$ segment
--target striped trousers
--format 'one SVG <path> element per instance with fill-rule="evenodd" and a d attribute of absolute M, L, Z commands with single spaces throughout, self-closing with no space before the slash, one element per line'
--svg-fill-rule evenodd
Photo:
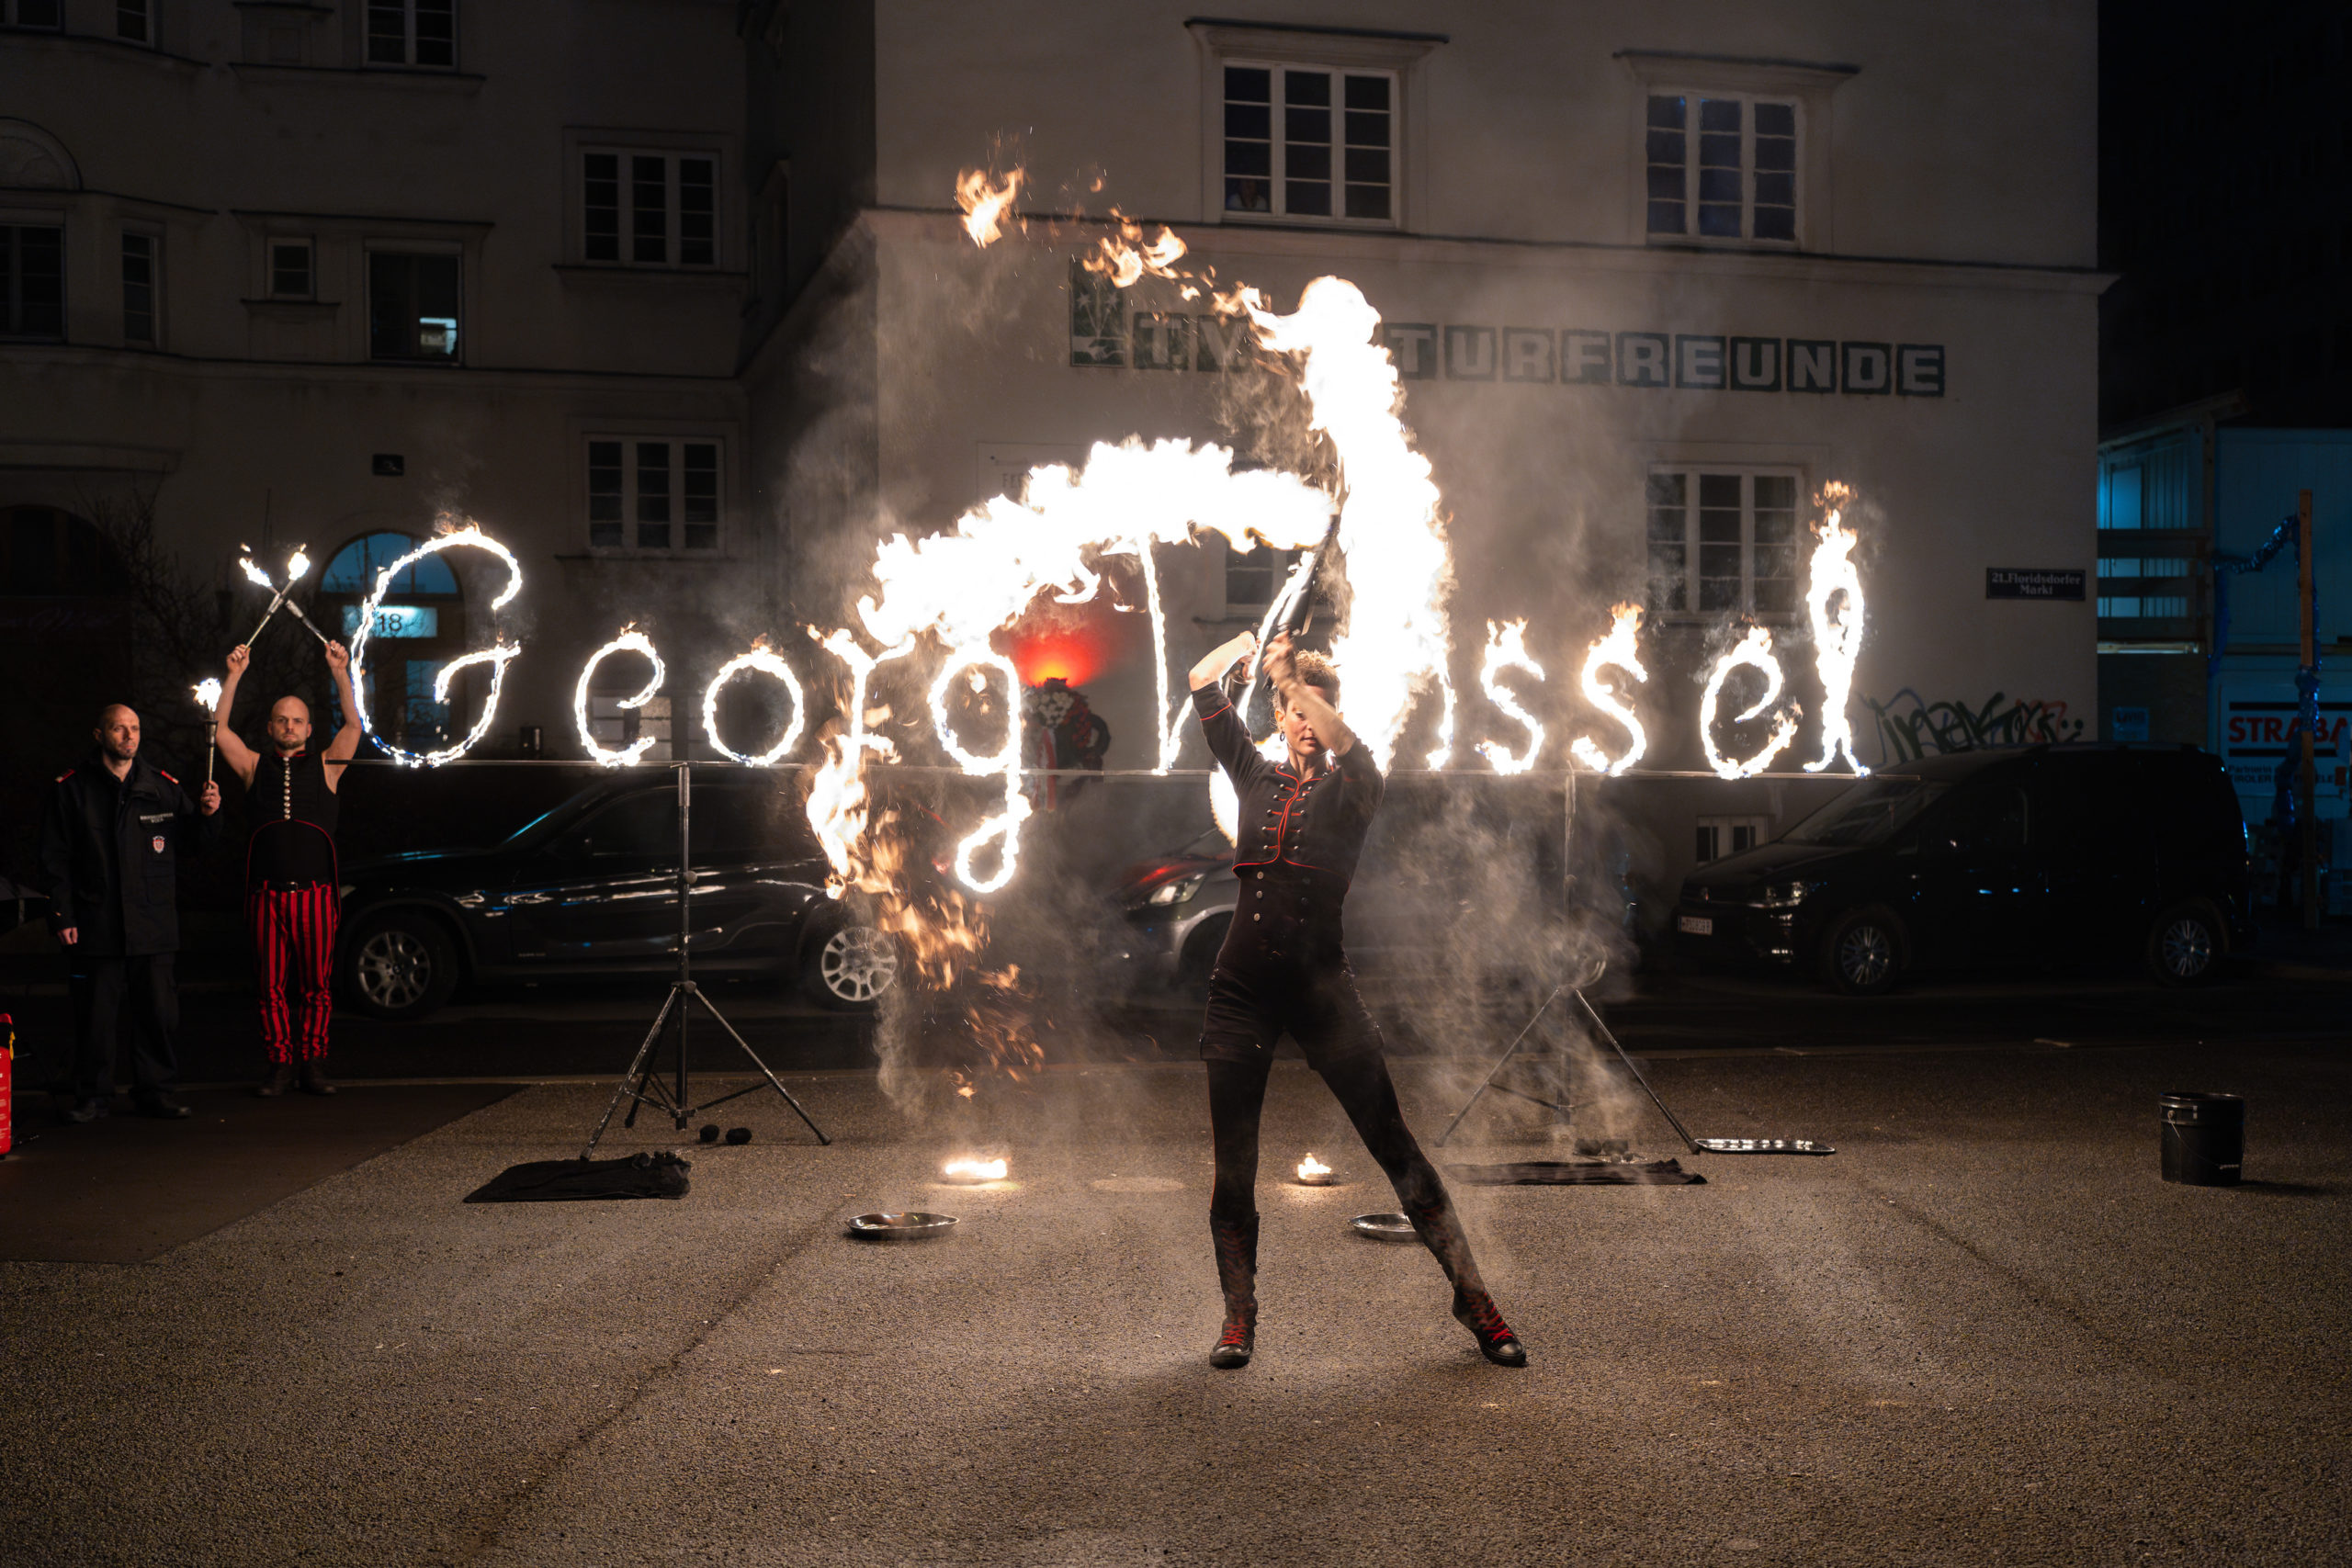
<path fill-rule="evenodd" d="M 262 888 L 247 891 L 246 910 L 255 959 L 261 1041 L 268 1061 L 275 1066 L 326 1057 L 331 1008 L 330 977 L 338 912 L 336 891 L 333 886 L 319 885 L 288 892 Z"/>

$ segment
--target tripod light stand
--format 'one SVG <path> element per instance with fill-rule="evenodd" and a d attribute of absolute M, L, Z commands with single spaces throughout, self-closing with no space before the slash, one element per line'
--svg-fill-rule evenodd
<path fill-rule="evenodd" d="M 775 1089 L 825 1145 L 831 1141 L 690 976 L 691 826 L 691 762 L 676 761 L 679 845 L 676 892 L 679 922 L 676 973 L 659 1011 L 579 1157 L 590 1158 L 624 1099 L 631 1101 L 623 1126 L 633 1126 L 639 1109 L 649 1106 L 670 1115 L 681 1132 L 695 1115 L 758 1089 L 756 1082 L 697 1105 L 690 1103 L 687 1058 L 689 1003 L 697 1005 L 721 1027 Z M 675 1081 L 666 1083 L 657 1070 L 655 1056 L 658 1043 L 673 1017 L 675 1021 Z"/>

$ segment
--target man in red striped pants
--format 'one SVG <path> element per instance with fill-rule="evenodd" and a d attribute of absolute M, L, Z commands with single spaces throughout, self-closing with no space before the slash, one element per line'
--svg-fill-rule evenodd
<path fill-rule="evenodd" d="M 360 730 L 345 648 L 330 642 L 325 650 L 345 720 L 322 753 L 311 748 L 311 724 L 307 705 L 297 696 L 281 697 L 271 708 L 267 727 L 271 755 L 260 756 L 243 744 L 228 723 L 237 688 L 250 660 L 243 645 L 232 652 L 216 714 L 221 755 L 247 786 L 249 814 L 255 823 L 248 852 L 246 908 L 255 957 L 261 1039 L 269 1066 L 255 1092 L 276 1098 L 296 1084 L 315 1096 L 335 1092 L 325 1073 L 332 1005 L 330 984 L 338 907 L 338 865 L 334 839 L 342 773 L 356 750 Z"/>

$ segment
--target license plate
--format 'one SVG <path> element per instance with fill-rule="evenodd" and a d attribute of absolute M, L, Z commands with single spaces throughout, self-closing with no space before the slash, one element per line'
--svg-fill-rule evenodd
<path fill-rule="evenodd" d="M 1679 917 L 1679 930 L 1684 933 L 1702 936 L 1710 936 L 1713 933 L 1714 924 L 1713 918 L 1684 915 Z"/>

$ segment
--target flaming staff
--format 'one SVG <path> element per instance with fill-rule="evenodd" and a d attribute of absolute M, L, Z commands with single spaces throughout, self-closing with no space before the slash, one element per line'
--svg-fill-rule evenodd
<path fill-rule="evenodd" d="M 1743 762 L 1725 758 L 1717 748 L 1713 732 L 1724 683 L 1733 669 L 1744 666 L 1755 669 L 1765 677 L 1765 691 L 1751 706 L 1735 716 L 1734 722 L 1748 722 L 1759 716 L 1778 700 L 1784 684 L 1783 671 L 1773 653 L 1770 629 L 1752 624 L 1741 641 L 1716 661 L 1703 693 L 1700 714 L 1701 739 L 1707 761 L 1716 775 L 1729 780 L 1749 777 L 1762 772 L 1794 738 L 1798 712 L 1793 705 L 1775 716 L 1773 729 L 1759 750 Z"/>
<path fill-rule="evenodd" d="M 508 570 L 507 584 L 488 606 L 493 616 L 517 596 L 524 581 L 518 560 L 508 547 L 481 531 L 478 524 L 470 522 L 440 534 L 380 570 L 367 599 L 359 607 L 350 647 L 349 670 L 359 708 L 357 719 L 367 738 L 401 766 L 439 766 L 460 756 L 479 743 L 493 721 L 507 666 L 520 651 L 520 644 L 508 644 L 501 633 L 492 647 L 465 655 L 445 665 L 435 679 L 435 702 L 447 705 L 455 676 L 464 669 L 487 665 L 491 671 L 490 687 L 476 724 L 461 741 L 435 752 L 417 753 L 385 740 L 374 728 L 366 696 L 365 658 L 378 611 L 398 574 L 429 556 L 455 548 L 477 548 L 496 557 Z"/>
<path fill-rule="evenodd" d="M 594 736 L 589 712 L 590 685 L 595 671 L 605 659 L 623 652 L 638 652 L 650 661 L 651 671 L 644 686 L 633 695 L 618 700 L 616 706 L 629 710 L 639 709 L 659 692 L 666 677 L 666 668 L 650 639 L 631 624 L 608 643 L 593 651 L 581 671 L 575 689 L 574 712 L 579 735 L 591 758 L 605 767 L 635 766 L 656 742 L 656 737 L 644 735 L 618 750 L 604 748 Z"/>
<path fill-rule="evenodd" d="M 214 777 L 214 761 L 217 746 L 218 716 L 217 710 L 222 688 L 220 679 L 209 677 L 193 687 L 194 695 L 206 715 L 207 755 L 206 783 L 212 784 Z"/>
<path fill-rule="evenodd" d="M 752 649 L 723 665 L 707 687 L 703 703 L 703 716 L 706 734 L 714 749 L 733 761 L 757 766 L 771 766 L 790 751 L 804 731 L 807 708 L 806 699 L 796 673 L 780 657 L 768 649 L 764 637 L 756 639 Z M 755 670 L 779 680 L 792 696 L 793 716 L 775 745 L 758 756 L 747 756 L 729 749 L 719 736 L 718 718 L 718 694 L 728 682 L 745 670 Z"/>
<path fill-rule="evenodd" d="M 1524 637 L 1527 623 L 1524 618 L 1507 624 L 1488 623 L 1488 640 L 1480 673 L 1481 688 L 1487 698 L 1504 716 L 1526 728 L 1530 739 L 1525 751 L 1517 755 L 1496 741 L 1481 740 L 1475 749 L 1487 758 L 1498 774 L 1512 775 L 1529 772 L 1545 744 L 1545 730 L 1497 679 L 1504 669 L 1517 669 L 1530 673 L 1539 682 L 1546 679 L 1545 672 L 1526 650 Z"/>
<path fill-rule="evenodd" d="M 1001 773 L 1006 792 L 1004 813 L 989 818 L 958 844 L 955 863 L 956 876 L 976 893 L 996 892 L 1009 883 L 1016 867 L 1019 844 L 1018 829 L 1032 809 L 1020 786 L 1021 729 L 1018 710 L 1022 684 L 1016 669 L 1010 660 L 980 642 L 952 650 L 931 690 L 931 712 L 940 741 L 966 773 L 976 776 Z M 984 689 L 984 678 L 976 672 L 983 669 L 1001 674 L 1006 683 L 1007 733 L 1002 751 L 993 759 L 967 752 L 953 732 L 946 708 L 946 697 L 955 676 L 972 671 L 974 692 Z M 990 839 L 1001 839 L 999 869 L 991 878 L 980 879 L 972 869 L 976 854 Z"/>
<path fill-rule="evenodd" d="M 281 605 L 286 604 L 295 583 L 306 575 L 310 567 L 305 547 L 298 546 L 288 564 L 286 584 L 282 587 L 275 586 L 267 571 L 254 561 L 249 547 L 241 547 L 246 553 L 241 557 L 240 567 L 248 580 L 262 588 L 272 592 L 273 596 L 261 620 L 243 642 L 249 648 Z M 300 615 L 298 606 L 294 613 Z"/>
<path fill-rule="evenodd" d="M 1819 501 L 1827 513 L 1817 531 L 1818 542 L 1810 560 L 1806 600 L 1815 649 L 1817 668 L 1825 691 L 1820 756 L 1804 766 L 1808 773 L 1823 772 L 1841 755 L 1857 777 L 1871 773 L 1855 753 L 1848 707 L 1865 623 L 1862 591 L 1858 567 L 1850 557 L 1859 536 L 1842 525 L 1842 513 L 1854 497 L 1849 486 L 1834 482 L 1825 487 Z M 1841 614 L 1833 615 L 1832 605 L 1842 593 Z"/>
<path fill-rule="evenodd" d="M 1633 708 L 1600 680 L 1603 670 L 1613 668 L 1632 676 L 1635 682 L 1645 683 L 1648 678 L 1639 658 L 1637 640 L 1644 613 L 1637 604 L 1622 603 L 1612 607 L 1611 631 L 1591 644 L 1581 675 L 1580 686 L 1588 702 L 1611 716 L 1628 732 L 1627 749 L 1612 761 L 1591 739 L 1579 736 L 1571 742 L 1570 751 L 1578 762 L 1611 776 L 1621 775 L 1636 764 L 1646 750 L 1646 735 Z"/>

